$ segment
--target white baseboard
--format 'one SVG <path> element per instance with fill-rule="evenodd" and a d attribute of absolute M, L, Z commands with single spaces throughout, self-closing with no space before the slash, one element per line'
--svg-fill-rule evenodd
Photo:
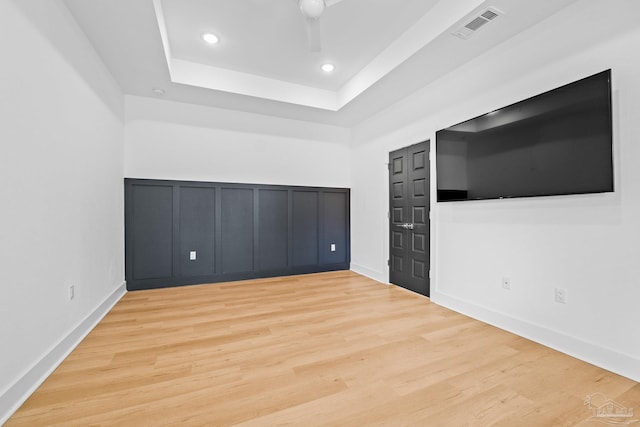
<path fill-rule="evenodd" d="M 4 424 L 9 418 L 64 360 L 126 293 L 126 283 L 124 282 L 75 328 L 56 345 L 24 375 L 18 380 L 0 396 L 0 426 Z"/>
<path fill-rule="evenodd" d="M 599 345 L 594 343 L 585 341 L 545 327 L 512 317 L 506 314 L 497 312 L 485 307 L 442 293 L 436 293 L 431 296 L 432 302 L 473 318 L 513 333 L 581 360 L 636 381 L 640 383 L 640 359 Z"/>
<path fill-rule="evenodd" d="M 354 263 L 351 263 L 350 266 L 351 271 L 353 271 L 357 273 L 367 277 L 385 284 L 389 284 L 388 279 L 385 273 Z"/>

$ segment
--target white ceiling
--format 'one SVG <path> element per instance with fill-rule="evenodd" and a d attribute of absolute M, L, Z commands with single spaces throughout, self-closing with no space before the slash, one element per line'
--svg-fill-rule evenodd
<path fill-rule="evenodd" d="M 527 0 L 343 0 L 327 8 L 320 19 L 322 51 L 313 53 L 308 49 L 306 25 L 295 0 L 65 0 L 76 19 L 126 94 L 152 97 L 154 88 L 163 88 L 165 99 L 348 127 L 353 126 L 500 43 L 553 14 L 577 0 L 532 1 Z M 489 6 L 494 7 L 505 13 L 480 29 L 467 41 L 451 35 L 451 31 L 467 23 L 473 15 Z M 200 39 L 204 32 L 214 32 L 222 39 L 218 45 L 208 45 Z M 319 69 L 325 61 L 336 65 L 336 71 L 328 76 Z"/>
<path fill-rule="evenodd" d="M 397 0 L 393 1 L 345 0 L 327 8 L 320 20 L 322 47 L 321 52 L 311 52 L 308 47 L 306 24 L 295 0 L 161 0 L 173 57 L 198 63 L 324 89 L 337 90 L 369 63 L 408 28 L 415 24 L 438 0 Z M 206 31 L 214 32 L 222 38 L 222 43 L 213 47 L 201 42 L 200 35 Z M 338 65 L 336 71 L 329 76 L 319 70 L 323 62 L 331 62 Z"/>

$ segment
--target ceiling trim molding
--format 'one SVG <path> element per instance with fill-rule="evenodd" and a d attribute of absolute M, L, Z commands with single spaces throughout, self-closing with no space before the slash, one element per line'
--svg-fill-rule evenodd
<path fill-rule="evenodd" d="M 392 43 L 340 89 L 338 94 L 341 106 L 345 105 L 368 89 L 442 34 L 447 32 L 466 16 L 479 9 L 487 0 L 470 0 L 456 1 L 446 0 L 439 2 L 424 15 L 411 27 Z"/>
<path fill-rule="evenodd" d="M 335 111 L 339 110 L 343 106 L 338 104 L 338 98 L 336 92 L 264 77 L 258 75 L 250 74 L 179 59 L 171 58 L 170 72 L 172 82 L 205 88 L 252 96 Z"/>
<path fill-rule="evenodd" d="M 332 111 L 338 111 L 367 90 L 423 48 L 436 40 L 439 36 L 448 31 L 463 19 L 485 4 L 486 0 L 441 0 L 412 26 L 386 48 L 352 78 L 336 91 L 332 91 L 252 74 L 179 59 L 173 57 L 162 4 L 162 0 L 153 0 L 154 7 L 171 82 L 187 85 L 267 99 Z"/>
<path fill-rule="evenodd" d="M 153 0 L 153 4 L 159 29 L 164 52 L 170 75 L 172 70 L 171 63 L 171 57 L 172 59 L 171 51 L 163 8 L 162 7 L 161 0 Z"/>

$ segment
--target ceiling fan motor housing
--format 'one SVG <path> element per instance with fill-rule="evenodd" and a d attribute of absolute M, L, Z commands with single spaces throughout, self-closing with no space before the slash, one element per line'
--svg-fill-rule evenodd
<path fill-rule="evenodd" d="M 323 13 L 326 6 L 325 0 L 299 0 L 299 6 L 302 13 L 306 18 L 311 19 L 318 19 Z"/>

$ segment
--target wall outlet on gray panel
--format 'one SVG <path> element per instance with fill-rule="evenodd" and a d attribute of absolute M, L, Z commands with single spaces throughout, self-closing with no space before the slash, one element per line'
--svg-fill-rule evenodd
<path fill-rule="evenodd" d="M 330 248 L 331 252 L 335 252 L 336 250 L 336 244 L 334 243 L 333 242 L 330 246 Z"/>
<path fill-rule="evenodd" d="M 192 260 L 192 261 L 197 259 L 197 252 L 195 251 L 190 251 L 189 259 Z"/>

